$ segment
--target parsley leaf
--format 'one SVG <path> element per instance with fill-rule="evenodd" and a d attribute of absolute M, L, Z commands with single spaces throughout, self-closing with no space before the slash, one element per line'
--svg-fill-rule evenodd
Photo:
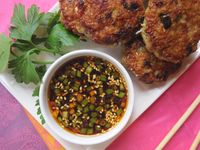
<path fill-rule="evenodd" d="M 39 99 L 37 99 L 35 105 L 36 106 L 40 106 Z"/>
<path fill-rule="evenodd" d="M 41 116 L 40 117 L 40 118 L 42 125 L 46 123 L 45 122 L 44 118 L 41 113 L 41 107 L 40 109 L 39 99 L 37 99 L 35 105 L 37 108 L 37 115 Z M 37 86 L 34 90 L 32 96 L 35 97 L 39 97 L 39 94 L 40 86 Z"/>
<path fill-rule="evenodd" d="M 45 124 L 45 120 L 42 114 L 40 114 L 40 118 L 42 125 Z"/>
<path fill-rule="evenodd" d="M 37 111 L 37 115 L 40 115 L 41 113 L 41 111 L 40 106 Z"/>
<path fill-rule="evenodd" d="M 39 99 L 37 99 L 35 105 L 36 106 L 40 106 L 39 101 Z"/>
<path fill-rule="evenodd" d="M 43 75 L 46 70 L 46 66 L 37 66 L 42 65 L 51 64 L 53 61 L 46 61 L 41 60 L 41 61 L 37 59 L 37 55 L 38 55 L 42 52 L 57 54 L 61 54 L 65 53 L 61 51 L 61 48 L 65 46 L 72 46 L 78 39 L 78 37 L 67 30 L 60 22 L 60 12 L 52 13 L 40 13 L 39 8 L 35 5 L 33 5 L 29 8 L 27 13 L 25 13 L 25 7 L 21 4 L 17 4 L 19 5 L 15 5 L 14 11 L 12 19 L 12 25 L 10 29 L 10 36 L 14 42 L 12 44 L 10 49 L 12 49 L 12 53 L 15 58 L 9 62 L 9 66 L 12 70 L 12 72 L 15 76 L 17 82 L 29 84 L 27 83 L 33 83 L 37 84 L 40 82 Z M 6 63 L 1 66 L 5 66 L 8 61 L 3 61 Z M 32 54 L 35 54 L 35 57 L 32 57 Z M 9 56 L 10 53 L 6 54 Z M 35 58 L 35 60 L 32 59 Z"/>
<path fill-rule="evenodd" d="M 11 39 L 6 37 L 6 36 L 2 34 L 1 36 L 0 34 L 0 47 L 1 45 L 0 52 L 0 72 L 2 72 L 6 67 L 7 66 L 10 54 L 10 50 L 11 44 L 12 43 Z"/>
<path fill-rule="evenodd" d="M 30 51 L 20 56 L 15 59 L 14 59 L 9 62 L 9 66 L 8 67 L 12 69 L 12 73 L 13 73 L 15 77 L 17 82 L 21 83 L 23 82 L 27 84 L 31 83 L 31 82 L 36 84 L 39 83 L 40 79 L 40 78 L 35 68 L 35 66 L 30 59 L 31 52 L 33 52 L 34 51 Z"/>
<path fill-rule="evenodd" d="M 56 13 L 54 13 L 51 17 L 50 19 L 49 17 L 49 20 L 47 30 L 48 33 L 51 33 L 52 28 L 57 24 L 59 23 L 60 17 L 60 11 Z"/>
<path fill-rule="evenodd" d="M 27 18 L 25 15 L 25 9 L 23 5 L 21 4 L 18 5 L 15 5 L 14 12 L 13 16 L 11 22 L 12 20 L 12 26 L 10 30 L 11 31 L 10 36 L 12 38 L 17 39 L 26 40 L 30 41 L 32 37 L 33 34 L 38 27 L 40 23 L 41 19 L 43 15 L 42 13 L 39 13 L 39 8 L 33 4 L 32 7 L 28 9 Z"/>
<path fill-rule="evenodd" d="M 46 65 L 42 65 L 37 67 L 36 66 L 36 70 L 41 80 L 42 80 L 42 78 L 44 75 L 47 69 Z"/>
<path fill-rule="evenodd" d="M 42 125 L 45 124 L 45 120 L 42 114 L 41 115 L 40 103 L 39 105 L 39 100 L 40 99 L 36 100 L 36 102 L 35 106 L 38 107 L 37 110 L 37 115 L 40 116 L 41 123 Z"/>
<path fill-rule="evenodd" d="M 72 33 L 65 29 L 65 27 L 61 24 L 56 24 L 52 29 L 50 34 L 49 35 L 49 36 L 46 43 L 47 47 L 53 49 L 58 50 L 55 52 L 59 52 L 62 47 L 65 46 L 73 46 L 79 39 L 78 37 L 72 34 Z"/>
<path fill-rule="evenodd" d="M 50 12 L 48 12 L 44 14 L 41 19 L 40 25 L 43 26 L 47 27 L 47 25 L 48 25 L 50 20 L 53 18 L 56 13 Z"/>
<path fill-rule="evenodd" d="M 39 97 L 39 94 L 40 86 L 37 86 L 34 90 L 32 96 L 35 97 Z M 39 104 L 39 101 L 38 102 Z"/>
<path fill-rule="evenodd" d="M 48 39 L 46 37 L 42 37 L 40 38 L 35 35 L 33 35 L 32 40 L 33 44 L 36 44 L 37 45 L 42 43 L 46 41 Z"/>
<path fill-rule="evenodd" d="M 41 107 L 40 109 L 39 99 L 37 99 L 35 105 L 37 108 L 38 106 L 37 111 L 37 115 L 41 116 L 40 117 L 41 123 L 44 124 L 45 122 L 44 118 L 41 113 Z M 32 96 L 35 97 L 39 97 L 39 92 L 40 86 L 37 86 L 34 90 Z"/>
<path fill-rule="evenodd" d="M 30 50 L 34 48 L 34 46 L 29 43 L 31 42 L 24 40 L 17 40 L 12 44 L 12 48 L 13 47 L 20 51 L 25 52 Z"/>

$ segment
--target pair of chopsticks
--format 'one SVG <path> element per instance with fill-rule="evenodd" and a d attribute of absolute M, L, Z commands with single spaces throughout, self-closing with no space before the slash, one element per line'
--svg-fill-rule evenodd
<path fill-rule="evenodd" d="M 188 118 L 197 107 L 200 103 L 200 95 L 199 95 L 190 106 L 183 115 L 173 127 L 168 133 L 158 146 L 157 145 L 156 150 L 162 150 L 165 146 L 170 140 L 178 130 Z M 191 150 L 195 150 L 200 142 L 200 130 L 192 145 L 190 149 Z"/>

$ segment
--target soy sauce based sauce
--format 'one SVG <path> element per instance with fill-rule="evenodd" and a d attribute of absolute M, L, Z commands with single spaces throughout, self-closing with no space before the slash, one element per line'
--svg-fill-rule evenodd
<path fill-rule="evenodd" d="M 114 65 L 107 61 L 96 57 L 88 56 L 83 56 L 71 60 L 58 69 L 53 77 L 50 82 L 48 94 L 48 99 L 49 105 L 52 115 L 59 125 L 65 129 L 74 133 L 86 135 L 91 135 L 103 133 L 107 131 L 116 125 L 120 121 L 124 114 L 126 110 L 127 102 L 127 88 L 124 79 Z"/>

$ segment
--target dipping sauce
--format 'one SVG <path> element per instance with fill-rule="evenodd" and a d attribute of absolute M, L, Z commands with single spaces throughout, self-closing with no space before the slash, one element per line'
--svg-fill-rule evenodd
<path fill-rule="evenodd" d="M 49 105 L 52 115 L 59 125 L 63 128 L 74 133 L 86 135 L 92 135 L 97 134 L 104 133 L 116 125 L 120 121 L 124 114 L 126 110 L 127 102 L 127 89 L 126 84 L 124 79 L 118 70 L 114 65 L 107 61 L 100 58 L 89 56 L 82 56 L 71 60 L 66 63 L 56 71 L 50 82 L 48 94 L 48 99 Z"/>

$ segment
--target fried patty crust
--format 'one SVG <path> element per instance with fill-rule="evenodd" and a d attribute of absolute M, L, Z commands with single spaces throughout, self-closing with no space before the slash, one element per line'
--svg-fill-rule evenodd
<path fill-rule="evenodd" d="M 140 20 L 144 15 L 144 9 L 142 0 L 119 0 L 115 1 L 111 0 L 59 0 L 61 9 L 61 20 L 64 25 L 69 29 L 80 36 L 84 36 L 100 44 L 112 45 L 113 44 L 126 43 L 131 39 Z"/>
<path fill-rule="evenodd" d="M 129 70 L 137 77 L 144 82 L 148 84 L 149 84 L 156 82 L 166 81 L 170 74 L 174 73 L 181 65 L 179 62 L 179 64 L 175 64 L 161 60 L 160 60 L 157 58 L 151 53 L 147 51 L 143 43 L 144 42 L 138 41 L 136 43 L 135 41 L 132 45 L 128 45 L 124 51 L 123 52 L 122 62 L 128 70 Z"/>
<path fill-rule="evenodd" d="M 148 6 L 145 12 L 145 18 L 142 30 L 142 34 L 146 47 L 148 51 L 153 53 L 158 58 L 169 62 L 176 63 L 181 62 L 183 58 L 187 56 L 196 50 L 198 41 L 200 38 L 200 0 L 149 0 Z"/>

